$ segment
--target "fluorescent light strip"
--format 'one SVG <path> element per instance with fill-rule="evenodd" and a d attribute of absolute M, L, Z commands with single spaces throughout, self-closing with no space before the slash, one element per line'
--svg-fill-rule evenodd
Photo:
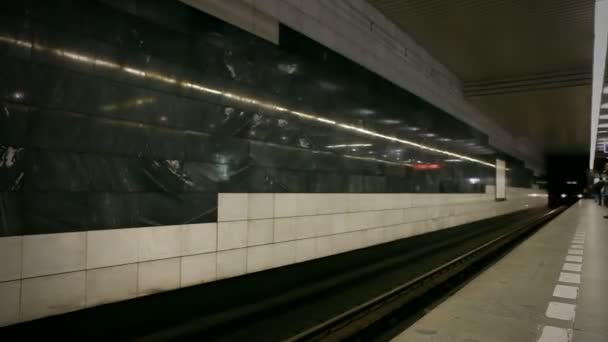
<path fill-rule="evenodd" d="M 589 163 L 589 169 L 593 171 L 595 159 L 595 151 L 594 147 L 596 142 L 598 128 L 602 128 L 602 124 L 598 126 L 599 118 L 600 106 L 605 106 L 602 103 L 602 93 L 608 94 L 608 88 L 605 82 L 605 72 L 607 51 L 608 29 L 608 23 L 605 19 L 608 15 L 608 1 L 595 1 L 594 22 L 593 74 L 592 83 L 591 114 L 590 144 Z"/>
<path fill-rule="evenodd" d="M 342 144 L 340 145 L 330 145 L 325 147 L 328 148 L 340 148 L 357 147 L 368 147 L 373 145 L 371 144 Z"/>
<path fill-rule="evenodd" d="M 183 87 L 197 90 L 203 92 L 225 97 L 230 99 L 248 104 L 257 105 L 269 109 L 289 113 L 301 118 L 316 121 L 374 137 L 415 147 L 419 149 L 449 156 L 460 159 L 495 168 L 495 165 L 481 160 L 420 144 L 410 141 L 386 135 L 359 127 L 337 122 L 317 115 L 295 111 L 269 103 L 219 90 L 205 87 L 194 83 L 184 81 L 179 83 Z M 98 59 L 61 49 L 52 50 L 58 55 L 77 62 L 99 65 L 105 67 L 118 68 L 119 65 L 112 62 Z M 176 79 L 161 74 L 148 72 L 127 66 L 122 66 L 121 70 L 127 73 L 140 77 L 149 78 L 168 83 L 177 83 Z M 19 46 L 30 48 L 33 46 L 30 43 L 13 39 L 9 37 L 0 36 L 0 42 L 7 42 Z M 45 47 L 39 47 L 41 50 Z"/>

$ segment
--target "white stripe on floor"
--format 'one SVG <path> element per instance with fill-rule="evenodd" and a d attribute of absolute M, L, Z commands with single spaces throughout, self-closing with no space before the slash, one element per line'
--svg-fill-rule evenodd
<path fill-rule="evenodd" d="M 565 271 L 577 272 L 581 272 L 582 268 L 582 264 L 572 263 L 564 263 L 562 270 Z"/>
<path fill-rule="evenodd" d="M 557 297 L 569 299 L 576 299 L 578 295 L 578 287 L 559 284 L 555 286 L 553 294 L 554 297 Z"/>
<path fill-rule="evenodd" d="M 575 313 L 576 305 L 572 304 L 556 302 L 550 302 L 547 309 L 546 314 L 547 317 L 556 319 L 569 321 L 573 321 L 575 317 Z"/>
<path fill-rule="evenodd" d="M 582 263 L 583 261 L 583 257 L 581 256 L 567 255 L 565 260 L 568 262 L 578 262 Z"/>
<path fill-rule="evenodd" d="M 572 249 L 583 249 L 583 245 L 581 244 L 573 244 L 569 247 Z"/>
<path fill-rule="evenodd" d="M 559 278 L 558 282 L 569 283 L 580 284 L 580 274 L 564 272 L 561 272 Z"/>
<path fill-rule="evenodd" d="M 572 329 L 568 329 L 549 326 L 544 326 L 542 332 L 538 342 L 571 342 L 573 333 Z"/>
<path fill-rule="evenodd" d="M 569 249 L 568 252 L 568 254 L 575 255 L 583 255 L 583 250 L 573 249 Z"/>

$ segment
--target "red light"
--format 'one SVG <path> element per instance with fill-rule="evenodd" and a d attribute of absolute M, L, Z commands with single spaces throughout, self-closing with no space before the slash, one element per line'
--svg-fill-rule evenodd
<path fill-rule="evenodd" d="M 433 170 L 440 169 L 442 165 L 438 164 L 415 164 L 411 166 L 416 170 Z"/>

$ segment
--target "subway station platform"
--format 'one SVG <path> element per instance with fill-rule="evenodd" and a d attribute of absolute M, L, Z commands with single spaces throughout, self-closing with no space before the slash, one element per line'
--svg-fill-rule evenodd
<path fill-rule="evenodd" d="M 608 245 L 608 220 L 603 218 L 607 211 L 590 200 L 582 200 L 575 204 L 443 302 L 437 306 L 392 341 L 439 342 L 443 341 L 458 342 L 494 341 L 591 342 L 608 341 Z"/>

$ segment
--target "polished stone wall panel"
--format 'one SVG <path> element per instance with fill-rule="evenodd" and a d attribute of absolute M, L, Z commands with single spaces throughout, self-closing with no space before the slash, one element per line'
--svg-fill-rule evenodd
<path fill-rule="evenodd" d="M 27 0 L 0 3 L 0 124 L 0 230 L 1 236 L 116 228 L 210 222 L 217 220 L 217 192 L 318 193 L 483 192 L 483 186 L 494 182 L 493 168 L 469 162 L 448 162 L 446 157 L 386 139 L 362 134 L 330 124 L 331 120 L 492 162 L 497 152 L 487 145 L 487 137 L 472 128 L 356 64 L 286 27 L 281 27 L 278 46 L 175 1 L 62 0 L 58 1 Z M 529 186 L 528 173 L 517 161 L 508 159 L 510 185 Z M 312 120 L 291 111 L 319 116 L 327 121 Z M 438 165 L 439 169 L 416 169 L 417 165 Z"/>

